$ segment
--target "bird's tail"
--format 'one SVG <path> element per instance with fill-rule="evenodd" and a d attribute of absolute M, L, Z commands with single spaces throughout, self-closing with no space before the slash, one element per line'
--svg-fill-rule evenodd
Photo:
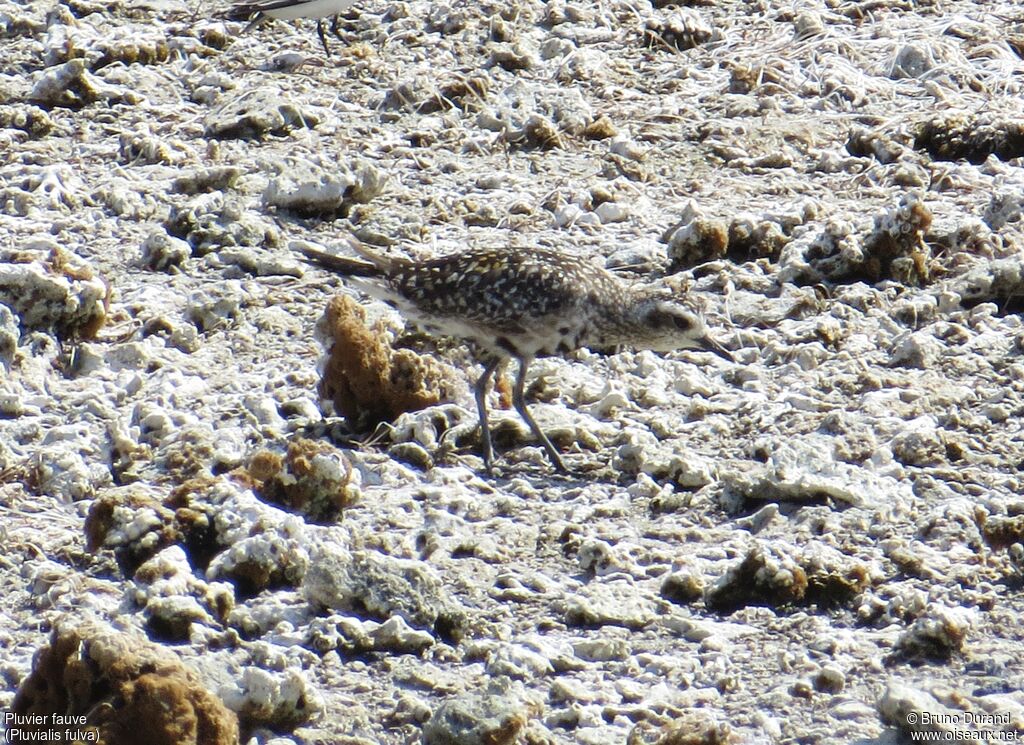
<path fill-rule="evenodd" d="M 324 251 L 312 244 L 302 241 L 293 242 L 290 247 L 301 253 L 309 260 L 329 270 L 344 276 L 365 277 L 379 277 L 387 274 L 390 264 L 390 260 L 372 253 L 354 238 L 348 238 L 347 245 L 363 258 L 357 258 L 345 257 Z"/>

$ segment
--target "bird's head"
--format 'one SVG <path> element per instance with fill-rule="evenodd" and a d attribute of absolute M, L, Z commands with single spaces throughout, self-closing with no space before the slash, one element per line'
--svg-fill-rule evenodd
<path fill-rule="evenodd" d="M 663 295 L 649 297 L 639 304 L 637 308 L 642 329 L 633 345 L 640 348 L 663 352 L 685 349 L 706 350 L 733 362 L 732 354 L 709 334 L 703 318 L 697 311 L 683 303 Z"/>

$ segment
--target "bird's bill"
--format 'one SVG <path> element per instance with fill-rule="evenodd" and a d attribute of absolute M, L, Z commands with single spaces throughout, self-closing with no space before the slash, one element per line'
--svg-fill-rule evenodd
<path fill-rule="evenodd" d="M 723 346 L 717 341 L 708 335 L 706 335 L 697 340 L 700 346 L 705 350 L 710 351 L 728 361 L 735 362 L 735 359 L 730 351 Z"/>

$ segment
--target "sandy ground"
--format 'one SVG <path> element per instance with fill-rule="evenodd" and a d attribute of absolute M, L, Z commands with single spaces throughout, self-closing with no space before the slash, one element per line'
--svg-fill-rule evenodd
<path fill-rule="evenodd" d="M 251 29 L 217 18 L 223 7 L 173 1 L 0 3 L 0 642 L 0 711 L 86 714 L 116 742 L 231 742 L 235 712 L 243 743 L 388 743 L 909 742 L 913 733 L 937 732 L 947 739 L 1016 741 L 1024 730 L 1024 562 L 1022 302 L 1024 295 L 1024 10 L 1010 2 L 713 2 L 657 7 L 639 2 L 371 3 L 344 14 L 326 57 L 310 20 Z M 494 477 L 483 473 L 470 386 L 480 369 L 463 345 L 408 334 L 399 315 L 297 257 L 294 240 L 331 247 L 353 233 L 377 250 L 421 258 L 478 246 L 548 246 L 585 255 L 640 282 L 659 282 L 699 304 L 738 362 L 690 352 L 581 352 L 532 365 L 530 405 L 574 472 L 557 476 L 499 391 L 492 398 L 500 458 Z M 354 433 L 319 395 L 317 320 L 338 292 L 360 300 L 375 338 L 440 371 L 447 399 L 371 432 Z M 53 639 L 67 639 L 68 659 L 33 670 L 33 655 Z M 185 707 L 148 715 L 154 689 Z M 163 660 L 166 688 L 147 688 L 153 659 Z M 184 725 L 186 708 L 220 729 Z M 14 700 L 43 679 L 51 692 Z M 93 676 L 74 688 L 64 666 Z"/>

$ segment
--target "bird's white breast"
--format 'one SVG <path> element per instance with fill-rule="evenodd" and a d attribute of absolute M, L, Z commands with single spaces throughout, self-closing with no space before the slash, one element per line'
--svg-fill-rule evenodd
<path fill-rule="evenodd" d="M 294 3 L 286 6 L 264 11 L 266 15 L 276 19 L 287 20 L 302 18 L 323 18 L 343 12 L 354 5 L 355 0 L 298 0 Z"/>

